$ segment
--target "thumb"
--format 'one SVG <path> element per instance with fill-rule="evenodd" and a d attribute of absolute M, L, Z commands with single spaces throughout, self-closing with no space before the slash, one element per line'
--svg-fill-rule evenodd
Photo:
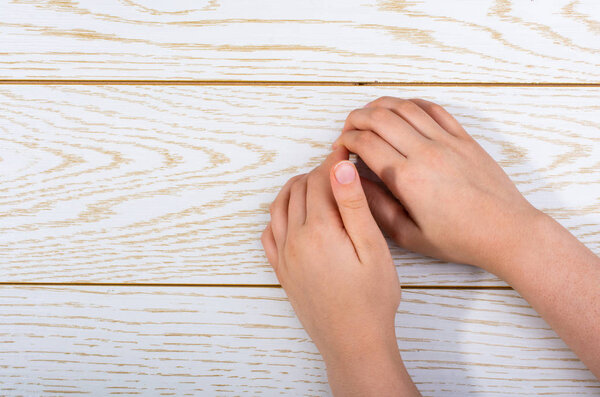
<path fill-rule="evenodd" d="M 330 181 L 332 189 L 345 229 L 353 244 L 361 261 L 367 258 L 373 253 L 382 249 L 388 250 L 386 242 L 370 211 L 368 203 L 357 171 L 353 163 L 344 159 L 331 168 L 330 177 Z"/>

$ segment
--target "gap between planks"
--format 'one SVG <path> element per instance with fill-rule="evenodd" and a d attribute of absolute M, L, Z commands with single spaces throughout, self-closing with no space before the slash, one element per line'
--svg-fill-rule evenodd
<path fill-rule="evenodd" d="M 600 82 L 590 83 L 560 82 L 561 83 L 543 82 L 536 83 L 502 82 L 449 82 L 445 81 L 435 82 L 409 81 L 405 82 L 399 81 L 357 81 L 353 82 L 335 81 L 279 81 L 241 80 L 97 80 L 75 79 L 0 79 L 0 85 L 150 85 L 173 86 L 389 86 L 426 87 L 430 86 L 455 87 L 565 87 L 600 88 Z"/>
<path fill-rule="evenodd" d="M 280 284 L 240 284 L 230 283 L 226 284 L 206 283 L 118 283 L 102 282 L 98 283 L 78 282 L 0 282 L 0 286 L 46 286 L 50 287 L 59 286 L 82 286 L 95 287 L 99 286 L 122 287 L 213 287 L 258 288 L 281 288 Z M 476 285 L 472 286 L 458 285 L 402 285 L 401 288 L 407 290 L 423 290 L 427 289 L 436 290 L 512 290 L 511 286 L 482 286 Z"/>

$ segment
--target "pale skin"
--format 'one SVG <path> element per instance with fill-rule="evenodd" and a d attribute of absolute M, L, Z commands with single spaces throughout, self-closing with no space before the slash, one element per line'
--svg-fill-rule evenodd
<path fill-rule="evenodd" d="M 600 259 L 553 219 L 534 208 L 522 195 L 500 167 L 448 112 L 438 105 L 419 99 L 406 100 L 385 96 L 351 112 L 330 156 L 311 173 L 292 178 L 283 188 L 271 206 L 271 220 L 261 237 L 265 253 L 300 320 L 324 358 L 332 391 L 337 395 L 419 395 L 404 366 L 396 342 L 394 319 L 400 300 L 400 285 L 381 229 L 403 248 L 441 259 L 478 266 L 500 277 L 519 292 L 548 323 L 596 376 L 600 378 Z M 356 153 L 382 181 L 387 189 L 359 177 L 353 165 L 346 161 L 349 152 Z"/>

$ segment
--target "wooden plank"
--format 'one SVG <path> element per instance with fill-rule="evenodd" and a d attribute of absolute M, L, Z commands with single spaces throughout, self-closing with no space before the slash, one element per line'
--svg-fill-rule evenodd
<path fill-rule="evenodd" d="M 375 81 L 414 81 L 575 82 L 598 83 L 600 79 L 600 4 L 594 0 L 585 0 L 567 3 L 557 0 L 540 2 L 516 1 L 470 0 L 457 6 L 451 2 L 435 2 L 420 0 L 410 2 L 341 0 L 324 2 L 310 1 L 281 3 L 276 1 L 230 2 L 137 2 L 81 0 L 77 2 L 4 2 L 0 7 L 0 79 L 153 79 Z"/>
<path fill-rule="evenodd" d="M 0 394 L 16 395 L 63 394 L 67 393 L 181 395 L 195 394 L 226 395 L 248 394 L 329 395 L 324 365 L 320 355 L 299 323 L 281 288 L 190 288 L 90 287 L 30 288 L 0 287 Z M 396 322 L 398 342 L 408 369 L 424 395 L 548 395 L 598 395 L 600 384 L 528 305 L 513 291 L 475 291 L 413 290 L 404 292 Z"/>
<path fill-rule="evenodd" d="M 307 87 L 256 87 L 4 86 L 0 93 L 0 281 L 21 282 L 234 283 L 278 283 L 263 255 L 259 237 L 268 219 L 268 206 L 286 180 L 297 173 L 306 172 L 321 162 L 338 133 L 348 112 L 381 95 L 429 98 L 445 105 L 505 168 L 533 204 L 555 216 L 596 252 L 600 254 L 600 150 L 598 89 L 453 88 Z M 443 263 L 391 246 L 403 285 L 504 285 L 494 277 L 473 267 Z"/>

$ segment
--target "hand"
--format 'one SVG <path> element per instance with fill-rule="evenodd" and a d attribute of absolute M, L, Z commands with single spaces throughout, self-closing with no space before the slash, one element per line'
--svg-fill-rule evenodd
<path fill-rule="evenodd" d="M 263 233 L 262 241 L 267 257 L 301 322 L 321 353 L 327 365 L 330 382 L 333 391 L 344 395 L 357 394 L 387 395 L 391 392 L 408 391 L 414 394 L 416 390 L 402 364 L 395 336 L 395 315 L 401 296 L 399 280 L 386 242 L 371 214 L 354 165 L 346 160 L 349 152 L 341 148 L 332 153 L 323 164 L 308 174 L 294 177 L 283 188 L 271 206 L 271 221 Z"/>
<path fill-rule="evenodd" d="M 363 185 L 375 218 L 381 227 L 401 246 L 438 258 L 480 266 L 498 275 L 519 292 L 565 341 L 598 378 L 600 371 L 600 259 L 558 223 L 529 204 L 499 166 L 466 132 L 459 123 L 440 106 L 420 99 L 406 100 L 384 97 L 352 112 L 347 119 L 341 135 L 333 146 L 343 146 L 358 154 L 386 185 L 391 194 L 374 183 L 365 180 Z"/>
<path fill-rule="evenodd" d="M 374 216 L 381 228 L 400 245 L 410 250 L 446 260 L 482 266 L 493 272 L 500 271 L 499 264 L 504 262 L 504 256 L 513 255 L 521 240 L 527 237 L 527 223 L 540 214 L 520 193 L 501 168 L 449 113 L 438 105 L 421 99 L 404 100 L 383 96 L 360 109 L 354 110 L 347 118 L 341 135 L 333 146 L 343 146 L 357 154 L 384 183 L 391 194 L 368 180 L 362 182 Z"/>

